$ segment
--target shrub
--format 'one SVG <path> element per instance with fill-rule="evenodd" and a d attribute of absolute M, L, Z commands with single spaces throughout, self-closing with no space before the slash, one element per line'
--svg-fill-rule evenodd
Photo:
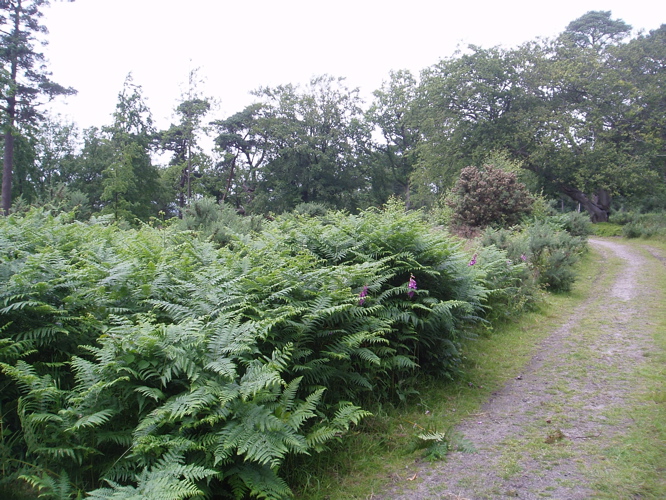
<path fill-rule="evenodd" d="M 593 234 L 593 225 L 588 214 L 575 211 L 571 211 L 564 214 L 555 215 L 547 219 L 556 224 L 566 231 L 571 235 L 575 237 L 587 237 Z"/>
<path fill-rule="evenodd" d="M 622 235 L 623 227 L 621 225 L 609 222 L 600 222 L 593 225 L 593 231 L 596 236 L 607 237 L 620 236 Z"/>
<path fill-rule="evenodd" d="M 211 240 L 219 245 L 225 245 L 232 241 L 236 236 L 254 233 L 260 231 L 262 222 L 261 218 L 254 216 L 241 216 L 230 205 L 219 204 L 211 198 L 205 198 L 195 201 L 184 210 L 183 218 L 177 222 L 177 229 L 187 231 L 194 231 L 202 238 Z"/>
<path fill-rule="evenodd" d="M 491 165 L 487 165 L 482 168 L 471 166 L 463 169 L 458 180 L 449 195 L 447 203 L 453 210 L 451 221 L 453 225 L 459 225 L 480 227 L 493 226 L 509 226 L 519 223 L 522 217 L 530 212 L 532 202 L 532 198 L 524 185 L 518 181 L 515 173 L 502 170 Z"/>
<path fill-rule="evenodd" d="M 404 376 L 419 365 L 421 371 L 450 377 L 459 369 L 460 359 L 459 344 L 467 324 L 478 319 L 486 292 L 466 265 L 468 260 L 455 241 L 443 231 L 435 231 L 425 222 L 420 212 L 406 212 L 403 204 L 395 202 L 388 205 L 385 210 L 370 209 L 355 217 L 341 212 L 331 212 L 321 219 L 298 218 L 287 216 L 277 219 L 275 228 L 280 235 L 287 235 L 287 241 L 292 248 L 306 249 L 322 261 L 322 266 L 341 266 L 345 269 L 371 269 L 378 265 L 382 267 L 356 282 L 354 290 L 358 293 L 365 292 L 362 310 L 372 309 L 374 318 L 380 318 L 385 321 L 383 337 L 389 342 L 378 350 L 388 360 L 382 360 L 380 368 L 383 374 L 377 372 L 374 376 L 378 383 L 387 382 L 386 388 L 374 387 L 371 393 L 385 395 L 385 390 L 393 390 Z M 410 296 L 409 284 L 412 275 L 419 288 Z"/>
<path fill-rule="evenodd" d="M 161 229 L 149 226 L 124 230 L 102 218 L 81 224 L 65 214 L 55 217 L 39 209 L 0 219 L 0 371 L 3 438 L 0 442 L 0 459 L 8 481 L 21 475 L 43 496 L 82 496 L 87 490 L 92 498 L 134 498 L 169 494 L 169 498 L 245 497 L 286 498 L 291 494 L 280 470 L 288 456 L 318 453 L 368 414 L 361 405 L 384 399 L 402 400 L 413 391 L 415 373 L 452 377 L 461 369 L 460 344 L 471 326 L 511 302 L 529 304 L 529 293 L 519 283 L 530 264 L 508 262 L 503 249 L 481 249 L 473 266 L 456 240 L 426 224 L 420 212 L 406 212 L 404 206 L 393 202 L 383 210 L 369 210 L 357 215 L 331 211 L 322 216 L 288 214 L 267 223 L 260 234 L 229 232 L 227 246 L 177 230 L 176 223 Z M 197 213 L 202 228 L 217 217 L 217 207 L 207 204 Z"/>
<path fill-rule="evenodd" d="M 512 260 L 506 251 L 492 244 L 480 247 L 469 264 L 474 266 L 477 279 L 482 282 L 489 292 L 484 301 L 485 319 L 489 321 L 491 326 L 495 322 L 514 318 L 525 312 L 533 309 L 541 301 L 541 296 L 537 281 L 531 272 L 528 264 L 520 259 Z"/>
<path fill-rule="evenodd" d="M 85 224 L 38 210 L 0 220 L 0 352 L 2 423 L 7 439 L 0 444 L 7 481 L 21 475 L 44 496 L 69 489 L 73 496 L 88 491 L 92 497 L 130 498 L 167 488 L 174 498 L 207 497 L 213 490 L 237 497 L 287 498 L 289 490 L 279 474 L 286 455 L 318 452 L 367 414 L 359 405 L 383 397 L 404 397 L 417 370 L 444 376 L 455 374 L 460 364 L 459 344 L 468 324 L 478 320 L 487 293 L 456 244 L 445 233 L 432 231 L 418 213 L 406 213 L 403 206 L 391 205 L 385 211 L 371 210 L 355 216 L 333 211 L 321 219 L 291 215 L 267 224 L 261 235 L 229 236 L 229 244 L 222 247 L 171 226 L 160 229 L 149 226 L 125 230 L 100 218 Z M 216 210 L 209 206 L 197 215 L 205 228 Z"/>
<path fill-rule="evenodd" d="M 629 238 L 648 238 L 660 235 L 666 235 L 666 214 L 662 213 L 636 214 L 627 213 L 617 219 L 623 220 L 625 224 L 622 229 L 622 236 Z"/>
<path fill-rule="evenodd" d="M 541 285 L 555 291 L 569 291 L 576 278 L 575 267 L 580 255 L 586 249 L 586 238 L 573 236 L 557 224 L 557 220 L 537 221 L 530 225 L 512 231 L 504 229 L 497 230 L 489 229 L 485 232 L 481 240 L 483 245 L 493 245 L 506 250 L 509 257 L 513 262 L 526 262 L 531 270 L 536 281 Z"/>
<path fill-rule="evenodd" d="M 0 368 L 3 437 L 0 447 L 5 480 L 15 480 L 19 473 L 45 496 L 69 490 L 73 496 L 100 486 L 103 478 L 111 488 L 96 489 L 92 496 L 113 495 L 116 499 L 142 496 L 152 487 L 175 492 L 173 499 L 207 494 L 209 487 L 239 498 L 247 494 L 276 498 L 289 497 L 289 491 L 278 472 L 286 454 L 317 452 L 368 413 L 355 406 L 331 397 L 324 402 L 324 387 L 305 387 L 289 367 L 296 351 L 289 343 L 278 346 L 269 343 L 271 327 L 301 315 L 299 310 L 286 307 L 281 297 L 300 294 L 302 279 L 313 290 L 331 290 L 338 302 L 353 310 L 358 300 L 345 284 L 349 269 L 322 273 L 309 256 L 300 254 L 290 259 L 257 251 L 257 267 L 248 267 L 248 258 L 170 229 L 120 230 L 116 225 L 69 223 L 65 215 L 55 217 L 35 210 L 22 217 L 12 216 L 0 220 Z M 301 302 L 302 309 L 317 307 L 315 292 Z M 356 354 L 344 339 L 338 339 L 340 353 Z M 359 340 L 361 344 L 377 334 L 369 332 Z M 274 268 L 278 271 L 267 277 L 265 271 Z M 314 331 L 319 319 L 312 317 Z"/>

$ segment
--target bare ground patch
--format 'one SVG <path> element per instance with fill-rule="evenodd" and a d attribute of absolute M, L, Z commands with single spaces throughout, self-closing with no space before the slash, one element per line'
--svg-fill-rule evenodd
<path fill-rule="evenodd" d="M 653 346 L 652 333 L 654 327 L 648 319 L 649 298 L 656 293 L 644 278 L 646 269 L 663 258 L 655 249 L 646 248 L 652 257 L 645 257 L 637 250 L 616 241 L 593 239 L 590 243 L 603 263 L 601 275 L 595 277 L 595 292 L 572 312 L 569 318 L 544 341 L 521 375 L 494 394 L 478 414 L 470 416 L 456 430 L 476 447 L 475 453 L 452 453 L 445 462 L 415 464 L 408 481 L 396 481 L 394 488 L 380 495 L 372 495 L 373 499 L 448 499 L 551 498 L 572 500 L 592 497 L 599 470 L 604 471 L 604 450 L 631 427 L 633 421 L 622 409 L 637 404 L 635 375 Z"/>

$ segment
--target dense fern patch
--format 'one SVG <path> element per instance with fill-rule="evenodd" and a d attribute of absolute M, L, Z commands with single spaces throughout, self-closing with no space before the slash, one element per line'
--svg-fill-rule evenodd
<path fill-rule="evenodd" d="M 521 262 L 511 263 L 501 249 L 485 250 L 471 261 L 459 244 L 399 205 L 355 215 L 332 212 L 316 218 L 292 215 L 265 224 L 262 232 L 253 236 L 225 232 L 224 247 L 173 227 L 124 230 L 100 218 L 85 224 L 37 210 L 0 220 L 0 348 L 2 423 L 0 450 L 5 482 L 25 481 L 47 498 L 73 498 L 86 492 L 93 498 L 287 498 L 291 492 L 280 471 L 287 456 L 318 453 L 366 416 L 370 403 L 404 398 L 418 373 L 451 378 L 460 367 L 460 343 L 471 326 L 489 317 L 490 307 L 507 309 L 520 288 Z"/>

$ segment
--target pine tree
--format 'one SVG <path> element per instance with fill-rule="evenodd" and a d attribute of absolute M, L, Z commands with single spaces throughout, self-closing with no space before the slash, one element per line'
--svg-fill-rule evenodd
<path fill-rule="evenodd" d="M 0 73 L 0 101 L 2 99 L 4 148 L 4 155 L 2 183 L 2 207 L 4 214 L 8 214 L 11 207 L 12 193 L 12 178 L 14 163 L 14 142 L 21 126 L 32 124 L 40 118 L 38 107 L 41 99 L 51 100 L 57 96 L 75 94 L 75 90 L 56 83 L 50 79 L 51 74 L 45 69 L 43 54 L 35 50 L 34 43 L 43 35 L 48 33 L 46 27 L 38 22 L 43 15 L 42 9 L 50 4 L 49 0 L 1 0 L 0 5 L 0 62 L 2 66 Z"/>

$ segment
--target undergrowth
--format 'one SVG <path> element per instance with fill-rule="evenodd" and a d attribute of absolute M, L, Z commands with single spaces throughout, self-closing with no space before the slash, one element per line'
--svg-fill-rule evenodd
<path fill-rule="evenodd" d="M 317 463 L 323 464 L 357 439 L 371 447 L 421 448 L 433 459 L 459 443 L 444 425 L 433 425 L 432 416 L 448 411 L 450 400 L 426 410 L 424 381 L 433 386 L 443 380 L 466 380 L 469 376 L 469 339 L 489 332 L 494 323 L 511 319 L 535 306 L 540 292 L 525 274 L 530 266 L 499 247 L 480 248 L 473 256 L 457 240 L 427 224 L 419 212 L 409 212 L 395 202 L 382 210 L 369 210 L 356 216 L 336 211 L 317 216 L 292 214 L 258 227 L 225 225 L 223 217 L 213 218 L 211 232 L 203 205 L 185 232 L 178 229 L 179 222 L 124 230 L 103 217 L 80 223 L 70 214 L 53 215 L 38 209 L 0 220 L 0 381 L 2 482 L 50 498 L 67 499 L 88 495 L 94 498 L 288 498 Z M 418 412 L 387 428 L 380 433 L 382 415 L 415 401 L 423 401 Z M 341 461 L 333 469 L 362 468 L 361 462 Z M 376 434 L 381 443 L 366 441 Z"/>

